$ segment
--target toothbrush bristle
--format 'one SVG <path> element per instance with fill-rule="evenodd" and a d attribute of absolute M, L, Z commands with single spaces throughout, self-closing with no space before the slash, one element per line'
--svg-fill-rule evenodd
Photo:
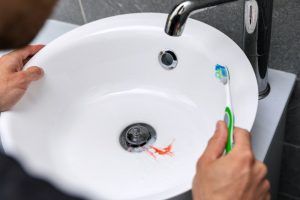
<path fill-rule="evenodd" d="M 220 80 L 223 84 L 226 84 L 228 80 L 229 76 L 229 72 L 227 68 L 227 67 L 217 64 L 215 67 L 215 74 L 216 78 Z"/>

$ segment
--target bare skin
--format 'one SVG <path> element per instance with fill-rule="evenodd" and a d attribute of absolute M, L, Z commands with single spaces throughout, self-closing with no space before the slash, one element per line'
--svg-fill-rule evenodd
<path fill-rule="evenodd" d="M 30 83 L 39 79 L 43 76 L 43 71 L 41 68 L 34 66 L 30 67 L 25 70 L 22 70 L 24 65 L 27 63 L 28 59 L 35 55 L 38 51 L 44 47 L 44 45 L 34 45 L 32 46 L 28 46 L 24 48 L 14 51 L 4 56 L 0 57 L 0 111 L 6 111 L 8 110 L 19 101 L 24 94 Z"/>
<path fill-rule="evenodd" d="M 210 140 L 205 151 L 197 163 L 197 172 L 194 179 L 193 186 L 193 199 L 198 200 L 270 200 L 270 195 L 269 191 L 270 187 L 270 183 L 266 178 L 267 170 L 266 166 L 261 162 L 255 159 L 251 147 L 250 135 L 248 131 L 239 128 L 235 128 L 234 133 L 235 145 L 232 151 L 224 157 L 223 154 L 227 138 L 227 131 L 226 124 L 222 121 L 217 122 L 217 128 L 214 135 Z"/>

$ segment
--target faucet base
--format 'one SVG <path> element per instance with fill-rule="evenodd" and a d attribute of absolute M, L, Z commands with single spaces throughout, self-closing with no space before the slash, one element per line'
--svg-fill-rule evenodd
<path fill-rule="evenodd" d="M 271 88 L 268 82 L 266 89 L 260 92 L 259 93 L 259 100 L 264 99 L 266 97 L 267 97 L 271 90 Z"/>

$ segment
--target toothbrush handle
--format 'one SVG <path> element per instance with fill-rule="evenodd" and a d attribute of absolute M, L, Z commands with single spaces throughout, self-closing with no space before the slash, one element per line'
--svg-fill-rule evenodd
<path fill-rule="evenodd" d="M 232 149 L 233 147 L 233 136 L 234 120 L 234 115 L 231 108 L 227 106 L 225 109 L 225 113 L 224 120 L 225 121 L 227 125 L 228 133 L 227 141 L 225 151 L 227 155 Z"/>

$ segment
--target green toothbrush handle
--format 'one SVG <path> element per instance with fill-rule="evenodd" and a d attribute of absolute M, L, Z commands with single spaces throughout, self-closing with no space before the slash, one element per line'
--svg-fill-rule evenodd
<path fill-rule="evenodd" d="M 228 135 L 227 140 L 226 147 L 225 149 L 227 155 L 232 149 L 233 147 L 233 136 L 234 120 L 234 116 L 232 110 L 228 107 L 225 108 L 225 112 L 224 121 L 226 122 L 228 130 Z"/>

